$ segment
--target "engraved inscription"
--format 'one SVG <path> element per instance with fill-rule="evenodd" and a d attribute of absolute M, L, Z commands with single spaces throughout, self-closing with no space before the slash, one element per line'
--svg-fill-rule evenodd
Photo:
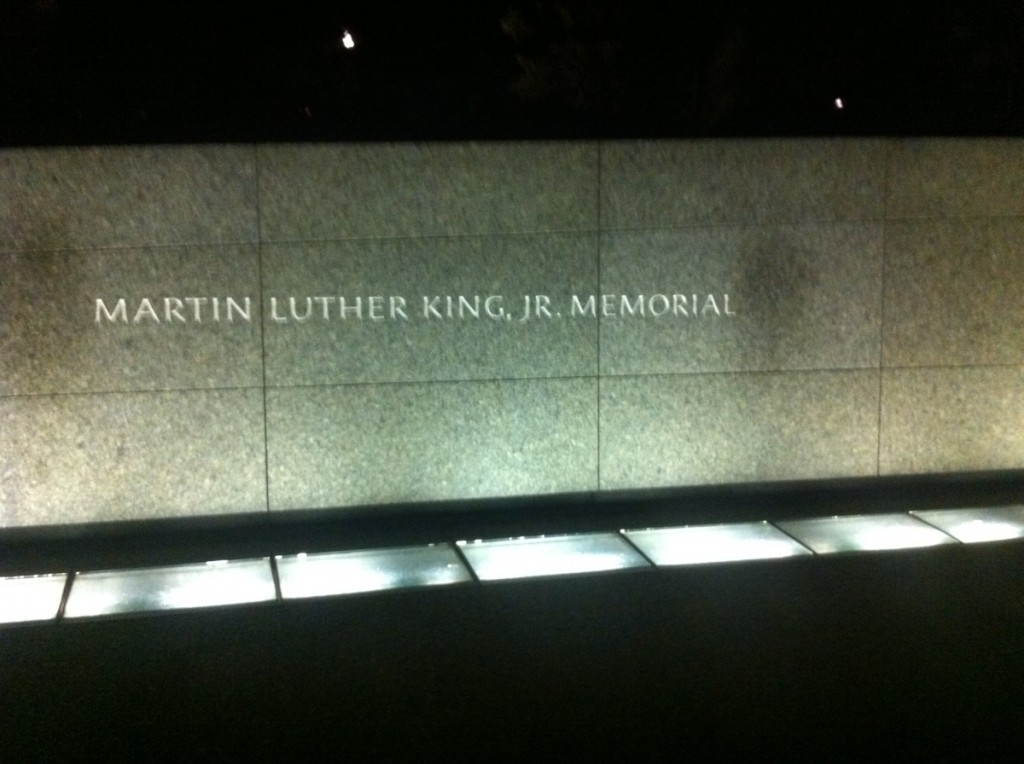
<path fill-rule="evenodd" d="M 321 323 L 334 321 L 349 322 L 471 321 L 480 320 L 521 324 L 566 319 L 730 319 L 738 314 L 730 293 L 658 292 L 653 294 L 596 294 L 559 296 L 530 294 L 513 297 L 497 294 L 449 295 L 431 294 L 415 297 L 400 295 L 345 295 L 271 296 L 265 306 L 270 325 Z M 216 296 L 204 297 L 95 298 L 93 318 L 97 325 L 161 325 L 216 323 L 251 323 L 253 300 L 249 297 Z"/>
<path fill-rule="evenodd" d="M 172 324 L 236 322 L 250 323 L 252 319 L 252 301 L 250 297 L 235 298 L 230 296 L 194 297 L 188 296 L 183 298 L 173 297 L 151 298 L 147 297 L 131 300 L 123 297 L 108 301 L 103 298 L 96 298 L 94 318 L 96 324 L 112 323 L 133 324 Z"/>

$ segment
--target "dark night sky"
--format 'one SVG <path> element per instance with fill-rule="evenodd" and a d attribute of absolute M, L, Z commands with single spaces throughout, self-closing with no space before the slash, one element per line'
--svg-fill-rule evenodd
<path fill-rule="evenodd" d="M 254 140 L 308 140 L 839 134 L 1021 134 L 1024 121 L 1024 2 L 1018 0 L 935 1 L 925 10 L 894 2 L 823 3 L 815 9 L 749 0 L 722 0 L 692 7 L 683 3 L 644 6 L 601 0 L 473 2 L 468 11 L 460 4 L 278 2 L 247 8 L 234 3 L 139 0 L 6 0 L 0 7 L 0 144 Z M 357 43 L 351 50 L 340 44 L 346 29 Z"/>

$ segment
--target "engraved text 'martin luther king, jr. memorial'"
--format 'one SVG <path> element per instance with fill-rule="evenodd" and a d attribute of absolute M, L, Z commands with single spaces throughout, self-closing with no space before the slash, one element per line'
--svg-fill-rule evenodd
<path fill-rule="evenodd" d="M 3 150 L 0 158 L 0 528 L 375 505 L 753 481 L 795 480 L 1024 467 L 1024 195 L 1024 141 L 862 139 L 115 147 Z"/>
<path fill-rule="evenodd" d="M 735 316 L 729 294 L 659 293 L 651 295 L 571 295 L 564 307 L 549 295 L 526 295 L 510 300 L 504 295 L 424 295 L 414 298 L 399 295 L 270 297 L 269 320 L 274 323 L 318 321 L 395 321 L 460 319 L 483 319 L 526 322 L 535 319 L 639 317 L 644 318 L 716 318 Z M 168 324 L 251 321 L 253 298 L 248 297 L 212 297 L 115 298 L 109 301 L 103 298 L 95 298 L 95 323 Z"/>

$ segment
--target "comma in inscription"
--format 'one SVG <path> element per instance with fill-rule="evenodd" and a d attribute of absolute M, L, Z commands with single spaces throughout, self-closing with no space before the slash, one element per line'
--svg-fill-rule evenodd
<path fill-rule="evenodd" d="M 503 295 L 422 295 L 413 299 L 398 295 L 270 297 L 266 308 L 268 321 L 275 324 L 298 324 L 336 321 L 359 322 L 473 320 L 520 323 L 567 319 L 605 318 L 643 318 L 710 319 L 735 317 L 737 313 L 728 293 L 679 293 L 574 295 L 554 297 L 538 293 L 510 299 Z M 252 323 L 254 298 L 249 297 L 213 296 L 203 297 L 176 297 L 95 299 L 95 324 L 162 325 L 217 323 Z"/>

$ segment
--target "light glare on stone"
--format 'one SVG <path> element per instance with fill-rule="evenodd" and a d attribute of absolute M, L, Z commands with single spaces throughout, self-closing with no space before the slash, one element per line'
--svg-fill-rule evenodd
<path fill-rule="evenodd" d="M 957 542 L 953 538 L 939 530 L 907 514 L 890 514 L 821 518 L 780 522 L 775 524 L 780 528 L 819 554 L 847 551 L 879 551 L 932 546 Z"/>
<path fill-rule="evenodd" d="M 218 561 L 210 563 L 117 571 L 104 571 L 79 574 L 73 583 L 65 610 L 65 617 L 84 617 L 120 613 L 207 607 L 268 601 L 275 599 L 275 590 L 268 557 L 254 560 Z"/>
<path fill-rule="evenodd" d="M 647 561 L 616 534 L 608 533 L 567 536 L 526 538 L 475 542 L 461 546 L 462 551 L 480 580 L 486 581 L 607 571 L 648 565 Z"/>
<path fill-rule="evenodd" d="M 963 543 L 979 543 L 1014 539 L 1024 537 L 1024 506 L 965 509 L 931 510 L 912 512 L 913 515 L 941 529 Z"/>
<path fill-rule="evenodd" d="M 300 554 L 293 556 L 278 556 L 277 563 L 282 596 L 286 599 L 336 595 L 417 586 L 425 586 L 472 581 L 471 576 L 449 545 L 430 545 L 428 546 L 318 554 Z"/>
<path fill-rule="evenodd" d="M 0 623 L 11 623 L 52 619 L 57 615 L 66 580 L 66 574 L 53 574 L 51 575 L 23 576 L 0 578 Z"/>
<path fill-rule="evenodd" d="M 625 531 L 624 535 L 657 565 L 680 565 L 748 560 L 778 558 L 810 554 L 809 550 L 766 522 L 668 528 L 633 531 Z"/>

